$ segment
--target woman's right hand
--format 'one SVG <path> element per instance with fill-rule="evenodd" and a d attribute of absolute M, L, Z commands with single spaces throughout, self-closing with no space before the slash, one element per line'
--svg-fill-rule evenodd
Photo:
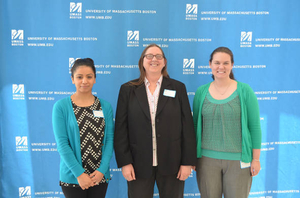
<path fill-rule="evenodd" d="M 88 174 L 84 173 L 81 174 L 81 175 L 77 177 L 77 178 L 79 185 L 82 189 L 83 190 L 88 189 L 90 187 L 94 186 L 94 183 Z"/>
<path fill-rule="evenodd" d="M 129 164 L 122 167 L 122 173 L 125 179 L 128 181 L 136 180 L 135 175 L 134 169 L 132 165 L 133 164 Z"/>

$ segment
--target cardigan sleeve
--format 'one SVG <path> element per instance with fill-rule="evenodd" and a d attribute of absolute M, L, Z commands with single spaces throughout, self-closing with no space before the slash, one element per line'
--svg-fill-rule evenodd
<path fill-rule="evenodd" d="M 209 83 L 199 87 L 196 92 L 193 103 L 193 116 L 194 126 L 196 134 L 197 148 L 197 158 L 201 158 L 202 157 L 201 150 L 201 146 L 202 122 L 202 108 L 203 102 L 205 98 L 207 92 L 210 85 L 210 83 Z"/>
<path fill-rule="evenodd" d="M 256 95 L 255 94 L 251 87 L 248 85 L 246 85 L 246 92 L 247 94 L 245 104 L 246 104 L 247 112 L 248 124 L 248 128 L 250 132 L 252 141 L 252 145 L 253 149 L 260 149 L 261 147 L 261 141 L 262 137 L 261 131 L 260 120 L 259 107 Z"/>
<path fill-rule="evenodd" d="M 199 114 L 200 104 L 199 98 L 200 94 L 199 88 L 198 88 L 194 97 L 193 104 L 193 115 L 194 129 L 197 134 L 197 127 Z"/>
<path fill-rule="evenodd" d="M 61 159 L 72 172 L 75 176 L 76 178 L 82 174 L 83 172 L 84 174 L 84 169 L 81 164 L 80 164 L 76 158 L 73 150 L 71 149 L 67 132 L 67 124 L 66 126 L 67 120 L 67 116 L 61 104 L 61 102 L 56 102 L 53 108 L 52 119 L 52 121 L 54 134 L 57 144 L 57 148 L 60 155 Z"/>
<path fill-rule="evenodd" d="M 113 151 L 114 131 L 113 115 L 113 111 L 111 105 L 107 102 L 103 100 L 101 100 L 101 106 L 102 106 L 105 119 L 105 132 L 104 136 L 106 136 L 105 141 L 103 144 L 102 153 L 102 157 L 100 165 L 98 169 L 97 170 L 102 173 L 104 174 L 108 172 L 110 165 L 110 161 L 112 157 Z"/>

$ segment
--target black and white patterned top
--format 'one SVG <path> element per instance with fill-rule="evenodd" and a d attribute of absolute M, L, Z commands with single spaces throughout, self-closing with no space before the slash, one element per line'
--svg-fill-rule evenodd
<path fill-rule="evenodd" d="M 86 174 L 90 174 L 99 168 L 101 161 L 102 152 L 101 151 L 102 143 L 104 135 L 105 121 L 104 117 L 94 116 L 94 111 L 103 111 L 101 106 L 100 101 L 95 95 L 95 101 L 91 106 L 87 107 L 79 107 L 72 101 L 73 110 L 76 117 L 80 132 L 81 150 L 81 154 L 82 164 Z M 74 187 L 79 187 L 79 184 L 72 184 L 61 182 L 60 183 L 61 186 Z M 100 183 L 106 183 L 104 176 Z"/>

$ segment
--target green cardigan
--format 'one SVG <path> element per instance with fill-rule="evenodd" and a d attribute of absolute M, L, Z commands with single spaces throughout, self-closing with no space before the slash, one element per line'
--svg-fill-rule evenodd
<path fill-rule="evenodd" d="M 241 109 L 241 115 L 242 137 L 242 157 L 241 161 L 247 163 L 252 161 L 252 149 L 261 149 L 261 132 L 260 121 L 259 108 L 257 98 L 254 92 L 248 84 L 237 82 L 237 91 L 240 99 Z M 202 154 L 201 153 L 201 147 L 202 125 L 202 106 L 210 85 L 212 83 L 209 83 L 199 87 L 196 92 L 193 103 L 193 115 L 194 127 L 196 132 L 197 148 L 197 157 L 201 158 Z"/>
<path fill-rule="evenodd" d="M 77 122 L 73 109 L 71 101 L 71 97 L 67 97 L 56 102 L 53 107 L 52 119 L 53 125 L 53 129 L 55 137 L 57 144 L 57 148 L 61 158 L 60 165 L 60 181 L 73 184 L 78 184 L 77 177 L 81 175 L 85 171 L 82 165 L 81 153 L 80 136 L 79 128 Z M 110 162 L 113 152 L 114 125 L 113 120 L 113 114 L 111 105 L 107 102 L 99 98 L 105 119 L 105 127 L 103 143 L 102 148 L 102 156 L 100 166 L 97 170 L 105 175 L 106 182 L 108 182 L 110 178 L 110 173 L 109 168 Z"/>

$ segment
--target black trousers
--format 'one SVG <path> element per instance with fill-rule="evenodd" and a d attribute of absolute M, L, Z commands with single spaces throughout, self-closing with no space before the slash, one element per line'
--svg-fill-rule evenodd
<path fill-rule="evenodd" d="M 100 183 L 100 184 L 85 190 L 83 190 L 79 187 L 73 188 L 75 187 L 69 187 L 61 186 L 64 194 L 65 198 L 103 198 L 105 197 L 108 185 L 108 183 Z"/>
<path fill-rule="evenodd" d="M 156 182 L 159 192 L 159 197 L 162 198 L 183 198 L 184 188 L 184 181 L 181 181 L 177 179 L 177 173 L 173 175 L 162 175 L 158 172 L 157 167 L 153 167 L 151 178 L 137 178 L 133 181 L 127 182 L 128 186 L 128 197 L 131 198 L 153 198 L 154 188 L 155 182 Z"/>

